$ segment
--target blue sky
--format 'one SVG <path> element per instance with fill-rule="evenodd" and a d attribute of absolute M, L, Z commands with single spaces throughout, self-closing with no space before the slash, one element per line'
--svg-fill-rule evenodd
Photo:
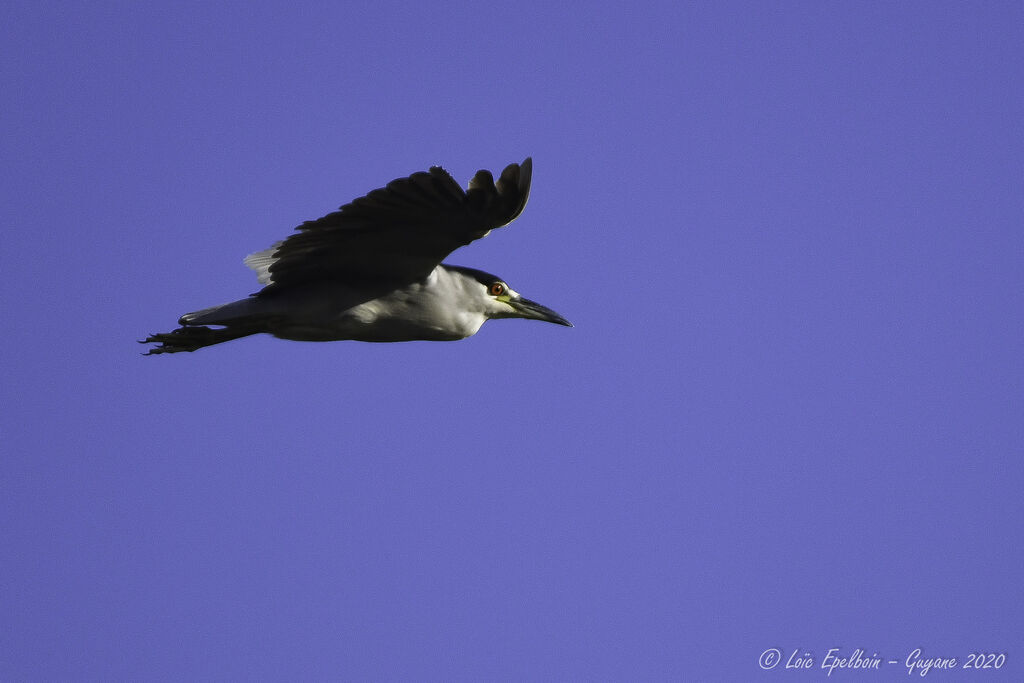
<path fill-rule="evenodd" d="M 1024 10 L 1019 3 L 719 3 L 563 6 L 525 3 L 5 3 L 0 9 L 0 192 L 4 219 L 0 439 L 0 679 L 668 680 L 812 679 L 823 674 L 759 668 L 763 651 L 878 655 L 893 681 L 915 647 L 931 658 L 1006 652 L 1004 668 L 974 673 L 985 681 L 1022 680 L 1024 483 L 1024 90 Z M 448 259 L 491 272 L 575 322 L 575 329 L 524 321 L 493 321 L 460 343 L 302 344 L 258 336 L 179 356 L 143 357 L 136 338 L 171 329 L 180 313 L 242 297 L 259 287 L 240 259 L 388 180 L 440 163 L 460 180 L 533 156 L 532 199 L 518 221 Z M 928 679 L 963 680 L 957 671 L 929 673 Z"/>

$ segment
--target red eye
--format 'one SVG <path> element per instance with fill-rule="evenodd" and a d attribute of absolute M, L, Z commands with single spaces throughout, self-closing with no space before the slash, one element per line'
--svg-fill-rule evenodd
<path fill-rule="evenodd" d="M 506 292 L 506 288 L 504 284 L 500 282 L 496 282 L 491 285 L 489 290 L 491 295 L 496 296 L 502 295 Z"/>

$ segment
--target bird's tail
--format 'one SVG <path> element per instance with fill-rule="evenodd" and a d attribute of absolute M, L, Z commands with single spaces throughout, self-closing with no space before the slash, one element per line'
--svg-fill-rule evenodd
<path fill-rule="evenodd" d="M 255 334 L 262 330 L 248 326 L 231 326 L 217 329 L 204 326 L 184 326 L 168 333 L 159 333 L 151 335 L 139 343 L 152 343 L 161 345 L 149 350 L 145 355 L 149 355 L 165 353 L 190 352 L 208 346 Z"/>

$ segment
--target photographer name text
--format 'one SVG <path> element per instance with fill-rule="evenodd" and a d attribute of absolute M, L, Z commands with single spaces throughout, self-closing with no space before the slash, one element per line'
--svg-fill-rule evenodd
<path fill-rule="evenodd" d="M 886 658 L 873 651 L 869 656 L 866 650 L 858 648 L 846 653 L 840 648 L 829 648 L 819 660 L 812 652 L 800 649 L 792 649 L 788 655 L 778 648 L 769 648 L 761 653 L 758 663 L 762 669 L 810 670 L 815 669 L 826 671 L 828 676 L 838 670 L 880 670 L 892 667 L 902 667 L 907 675 L 924 677 L 933 672 L 970 669 L 993 670 L 1001 669 L 1006 661 L 1006 653 L 971 652 L 963 656 L 936 656 L 925 652 L 920 648 L 915 648 L 904 657 L 896 658 Z"/>

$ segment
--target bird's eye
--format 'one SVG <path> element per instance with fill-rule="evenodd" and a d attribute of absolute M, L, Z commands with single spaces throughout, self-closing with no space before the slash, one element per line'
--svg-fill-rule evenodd
<path fill-rule="evenodd" d="M 507 289 L 503 282 L 496 282 L 490 285 L 489 291 L 492 296 L 500 296 L 506 293 Z"/>

